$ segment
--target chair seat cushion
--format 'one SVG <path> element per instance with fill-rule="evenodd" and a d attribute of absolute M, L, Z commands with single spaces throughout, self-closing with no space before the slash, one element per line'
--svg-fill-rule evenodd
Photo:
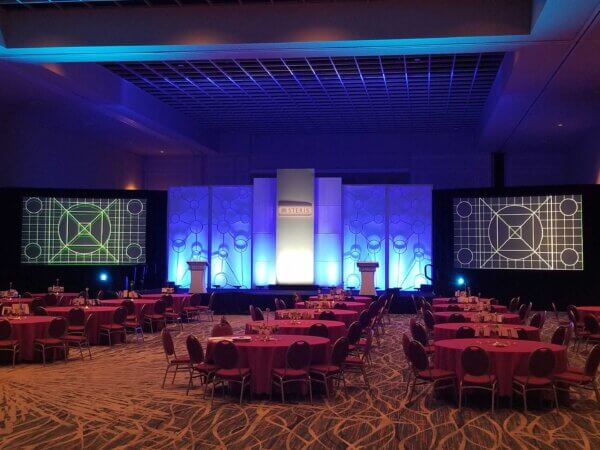
<path fill-rule="evenodd" d="M 87 338 L 85 336 L 79 335 L 66 335 L 63 339 L 64 341 L 71 342 L 83 342 L 87 341 Z"/>
<path fill-rule="evenodd" d="M 170 364 L 189 364 L 191 359 L 182 357 L 183 358 L 177 358 L 170 361 Z"/>
<path fill-rule="evenodd" d="M 166 317 L 162 314 L 148 314 L 144 317 L 147 319 L 156 320 L 162 320 Z"/>
<path fill-rule="evenodd" d="M 600 340 L 600 334 L 596 333 L 597 334 L 590 334 L 588 335 L 588 339 L 595 340 Z"/>
<path fill-rule="evenodd" d="M 577 373 L 579 374 L 583 374 L 583 368 L 573 367 L 567 367 L 566 371 L 569 372 Z"/>
<path fill-rule="evenodd" d="M 486 375 L 477 376 L 468 374 L 464 374 L 463 379 L 463 384 L 486 385 L 492 385 L 496 380 L 496 376 L 492 374 L 490 376 Z"/>
<path fill-rule="evenodd" d="M 234 368 L 232 369 L 220 369 L 216 370 L 216 376 L 227 379 L 239 379 L 250 374 L 250 368 Z"/>
<path fill-rule="evenodd" d="M 193 369 L 200 372 L 207 373 L 216 372 L 219 368 L 215 365 L 204 362 L 201 363 L 193 365 Z"/>
<path fill-rule="evenodd" d="M 561 381 L 568 382 L 577 384 L 581 383 L 582 384 L 589 383 L 592 381 L 592 377 L 586 375 L 582 373 L 578 373 L 566 371 L 555 375 L 555 381 Z"/>
<path fill-rule="evenodd" d="M 137 319 L 135 314 L 131 315 L 127 315 L 126 317 L 126 320 L 131 321 L 135 321 Z"/>
<path fill-rule="evenodd" d="M 454 372 L 441 369 L 432 368 L 434 369 L 419 371 L 419 378 L 425 379 L 430 381 L 446 378 L 451 378 L 455 376 Z"/>
<path fill-rule="evenodd" d="M 552 380 L 550 378 L 542 377 L 535 377 L 531 376 L 529 377 L 522 375 L 513 376 L 513 380 L 523 385 L 528 384 L 526 385 L 541 386 L 552 384 Z"/>
<path fill-rule="evenodd" d="M 349 356 L 344 360 L 344 364 L 347 365 L 364 365 L 364 360 L 363 362 L 362 358 L 353 356 Z"/>
<path fill-rule="evenodd" d="M 109 331 L 121 330 L 125 327 L 124 326 L 123 324 L 118 324 L 112 323 L 114 324 L 104 324 L 100 325 L 100 329 L 103 330 L 111 330 Z"/>
<path fill-rule="evenodd" d="M 200 307 L 191 306 L 187 306 L 183 308 L 183 310 L 189 312 L 200 311 Z"/>
<path fill-rule="evenodd" d="M 123 323 L 124 326 L 128 328 L 135 328 L 140 327 L 140 324 L 136 321 L 130 321 L 128 320 Z"/>
<path fill-rule="evenodd" d="M 334 374 L 340 372 L 341 368 L 340 367 L 335 365 L 322 364 L 320 365 L 314 365 L 310 367 L 310 372 L 313 373 L 325 374 L 329 375 L 330 374 Z"/>
<path fill-rule="evenodd" d="M 38 338 L 33 342 L 45 345 L 62 345 L 63 341 L 61 339 L 55 338 Z"/>
<path fill-rule="evenodd" d="M 67 329 L 69 330 L 67 331 L 84 331 L 84 326 L 82 325 L 69 325 Z"/>
<path fill-rule="evenodd" d="M 301 369 L 292 369 L 288 368 L 287 370 L 283 368 L 273 368 L 273 374 L 279 377 L 284 378 L 291 379 L 300 378 L 304 378 L 308 376 L 308 371 Z"/>
<path fill-rule="evenodd" d="M 209 310 L 208 306 L 199 306 L 197 307 L 199 311 L 206 312 L 204 311 L 209 311 Z"/>
<path fill-rule="evenodd" d="M 19 343 L 19 341 L 17 340 L 12 340 L 8 339 L 10 340 L 0 340 L 0 347 L 13 347 Z"/>
<path fill-rule="evenodd" d="M 435 346 L 433 345 L 427 345 L 425 348 L 425 350 L 427 354 L 431 354 L 435 353 Z"/>

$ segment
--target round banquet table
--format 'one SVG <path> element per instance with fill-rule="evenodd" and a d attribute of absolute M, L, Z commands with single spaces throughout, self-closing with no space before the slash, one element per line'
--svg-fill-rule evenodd
<path fill-rule="evenodd" d="M 326 338 L 310 336 L 284 335 L 275 335 L 268 341 L 259 340 L 257 336 L 252 336 L 252 341 L 242 342 L 234 342 L 239 352 L 239 367 L 249 367 L 251 371 L 251 380 L 252 392 L 256 394 L 268 394 L 271 390 L 271 373 L 274 368 L 284 368 L 287 350 L 294 342 L 301 340 L 307 341 L 311 348 L 312 353 L 311 364 L 322 364 L 326 362 L 328 357 L 328 349 L 330 340 Z M 212 356 L 216 343 L 220 340 L 227 339 L 227 337 L 216 337 L 208 339 L 206 354 L 206 362 L 213 363 Z"/>
<path fill-rule="evenodd" d="M 144 294 L 138 299 L 134 299 L 134 301 L 145 300 L 160 300 L 163 296 L 167 295 L 171 295 L 173 299 L 173 308 L 175 312 L 181 312 L 182 310 L 183 301 L 190 295 L 188 294 Z"/>
<path fill-rule="evenodd" d="M 476 312 L 437 312 L 433 314 L 436 323 L 446 323 L 448 320 L 451 314 L 461 314 L 465 317 L 466 321 L 465 323 L 472 323 L 472 318 L 478 314 L 480 314 Z M 508 314 L 502 314 L 503 318 L 503 323 L 508 324 L 520 324 L 520 322 L 518 314 L 506 313 Z"/>
<path fill-rule="evenodd" d="M 355 302 L 366 303 L 367 305 L 371 303 L 373 299 L 371 298 L 373 297 L 365 296 L 352 296 L 350 301 Z M 319 301 L 318 295 L 314 295 L 309 297 L 309 301 Z M 326 297 L 321 300 L 326 301 L 331 300 L 332 299 Z"/>
<path fill-rule="evenodd" d="M 500 342 L 510 344 L 506 347 L 497 347 L 492 344 L 499 340 L 493 338 L 475 338 L 471 339 L 461 339 L 441 340 L 435 342 L 435 367 L 439 369 L 455 371 L 459 380 L 462 375 L 461 354 L 467 346 L 479 346 L 488 352 L 491 362 L 491 371 L 497 376 L 499 396 L 512 396 L 512 380 L 514 375 L 528 375 L 528 362 L 530 354 L 537 349 L 546 347 L 552 350 L 556 358 L 555 373 L 565 371 L 567 367 L 567 352 L 565 346 L 543 342 L 501 339 Z"/>
<path fill-rule="evenodd" d="M 0 300 L 0 304 L 3 305 L 24 304 L 28 304 L 29 306 L 32 302 L 34 298 L 3 298 L 1 299 Z"/>
<path fill-rule="evenodd" d="M 8 318 L 11 324 L 12 330 L 11 338 L 19 341 L 20 345 L 20 359 L 24 361 L 34 361 L 34 340 L 37 338 L 41 338 L 45 337 L 50 323 L 53 318 L 46 316 L 24 316 L 18 319 L 16 318 Z"/>
<path fill-rule="evenodd" d="M 432 299 L 432 305 L 434 305 L 448 303 L 452 297 L 436 297 Z M 480 297 L 479 300 L 480 303 L 488 303 L 488 305 L 491 301 L 491 298 L 486 298 Z M 460 303 L 461 302 L 457 303 L 460 304 Z"/>
<path fill-rule="evenodd" d="M 142 298 L 140 299 L 132 299 L 135 307 L 135 312 L 138 322 L 141 322 L 141 310 L 144 305 L 150 305 L 147 309 L 147 314 L 152 314 L 154 311 L 154 306 L 159 299 L 148 299 Z M 118 307 L 122 306 L 124 299 L 112 299 L 110 300 L 102 300 L 101 303 L 103 306 Z"/>
<path fill-rule="evenodd" d="M 339 321 L 344 323 L 348 328 L 353 322 L 358 320 L 358 314 L 356 311 L 340 309 L 283 309 L 281 310 L 275 311 L 275 315 L 276 319 L 288 319 L 291 314 L 302 314 L 301 320 L 312 319 L 319 316 L 320 313 L 326 311 L 330 311 L 334 313 L 335 321 Z"/>
<path fill-rule="evenodd" d="M 60 293 L 54 293 L 60 301 L 60 297 L 65 297 L 71 299 L 77 298 L 80 294 L 77 292 L 64 292 Z M 39 298 L 44 297 L 50 293 L 46 292 L 44 293 L 31 293 L 32 297 L 35 298 Z"/>
<path fill-rule="evenodd" d="M 439 303 L 432 306 L 433 312 L 443 312 L 448 311 L 449 306 L 458 306 L 461 312 L 467 308 L 473 308 L 477 305 L 465 304 L 457 304 L 443 303 Z M 507 307 L 502 305 L 494 305 L 490 307 L 496 312 L 501 313 L 507 313 Z"/>
<path fill-rule="evenodd" d="M 86 319 L 90 314 L 95 313 L 95 319 L 91 325 L 91 331 L 88 337 L 90 344 L 95 345 L 99 343 L 99 337 L 100 325 L 112 323 L 112 318 L 117 307 L 113 306 L 91 306 L 87 307 L 83 307 Z M 67 307 L 47 307 L 45 308 L 49 315 L 52 316 L 68 318 L 68 312 L 73 309 L 72 305 Z"/>
<path fill-rule="evenodd" d="M 342 301 L 344 302 L 335 302 L 338 304 L 344 304 L 348 310 L 350 310 L 355 311 L 359 313 L 366 309 L 367 309 L 367 307 L 366 303 L 358 302 Z M 294 307 L 301 309 L 307 308 L 307 303 L 305 302 L 296 302 Z"/>
<path fill-rule="evenodd" d="M 455 339 L 456 333 L 459 328 L 463 326 L 468 326 L 474 329 L 477 335 L 486 327 L 490 328 L 491 324 L 471 323 L 444 323 L 434 325 L 434 340 Z M 540 330 L 535 327 L 523 325 L 509 324 L 500 324 L 499 327 L 502 330 L 512 330 L 523 329 L 526 333 L 529 340 L 540 341 Z"/>
<path fill-rule="evenodd" d="M 272 320 L 268 322 L 268 326 L 276 326 L 277 330 L 274 334 L 293 335 L 308 335 L 311 326 L 318 323 L 326 325 L 329 335 L 329 340 L 333 343 L 341 337 L 345 337 L 347 333 L 345 323 L 339 321 L 319 320 L 300 320 L 296 322 L 289 320 Z M 254 321 L 246 323 L 246 334 L 256 334 L 257 332 L 254 328 L 260 325 L 264 325 L 266 321 Z"/>
<path fill-rule="evenodd" d="M 584 306 L 580 307 L 577 307 L 577 310 L 581 318 L 586 315 L 590 314 L 600 318 L 600 306 Z"/>

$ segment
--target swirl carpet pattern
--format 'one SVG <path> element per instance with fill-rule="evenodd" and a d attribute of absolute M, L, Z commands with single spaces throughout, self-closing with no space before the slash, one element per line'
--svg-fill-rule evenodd
<path fill-rule="evenodd" d="M 529 413 L 524 414 L 519 401 L 512 410 L 505 400 L 492 416 L 486 398 L 472 398 L 459 413 L 451 396 L 432 398 L 420 395 L 409 406 L 403 401 L 407 368 L 401 345 L 401 334 L 407 329 L 410 316 L 392 316 L 381 343 L 373 349 L 373 363 L 368 372 L 372 390 L 366 390 L 360 377 L 354 374 L 347 375 L 348 391 L 341 390 L 330 400 L 318 395 L 312 404 L 301 397 L 293 397 L 285 404 L 260 397 L 239 406 L 234 397 L 219 395 L 211 409 L 210 400 L 204 400 L 201 387 L 186 394 L 187 375 L 179 374 L 174 384 L 161 388 L 165 362 L 159 335 L 147 335 L 144 344 L 130 343 L 113 347 L 92 347 L 93 360 L 80 361 L 74 351 L 68 363 L 56 362 L 48 365 L 22 364 L 14 368 L 4 365 L 0 367 L 0 449 L 42 448 L 46 449 L 179 448 L 226 449 L 426 449 L 600 449 L 600 409 L 592 396 L 575 394 L 557 412 L 532 401 Z M 191 332 L 204 342 L 213 324 L 205 323 L 186 324 L 183 332 L 174 332 L 178 354 L 185 355 L 185 337 Z M 237 334 L 243 332 L 248 316 L 228 316 Z M 569 350 L 570 365 L 582 366 L 585 356 Z M 547 341 L 557 322 L 549 318 L 542 339 Z"/>

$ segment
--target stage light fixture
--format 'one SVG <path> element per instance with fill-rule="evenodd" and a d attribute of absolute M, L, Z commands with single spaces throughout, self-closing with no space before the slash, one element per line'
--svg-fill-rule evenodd
<path fill-rule="evenodd" d="M 99 277 L 100 281 L 104 282 L 108 280 L 108 274 L 105 272 L 101 272 L 99 275 Z"/>
<path fill-rule="evenodd" d="M 456 278 L 456 283 L 458 286 L 462 286 L 465 285 L 465 281 L 464 277 L 460 276 Z"/>

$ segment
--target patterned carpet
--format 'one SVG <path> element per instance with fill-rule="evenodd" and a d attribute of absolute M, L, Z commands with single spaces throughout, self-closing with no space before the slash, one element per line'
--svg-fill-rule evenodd
<path fill-rule="evenodd" d="M 0 449 L 29 448 L 59 449 L 82 448 L 159 448 L 344 449 L 446 448 L 451 449 L 533 448 L 600 449 L 600 410 L 591 397 L 579 398 L 560 410 L 534 409 L 524 415 L 519 403 L 512 411 L 504 401 L 494 416 L 490 414 L 487 401 L 472 399 L 460 414 L 449 398 L 428 399 L 420 397 L 408 407 L 403 403 L 405 363 L 401 347 L 401 334 L 407 327 L 409 316 L 394 316 L 380 347 L 375 348 L 369 374 L 372 386 L 371 392 L 364 391 L 360 377 L 348 375 L 349 387 L 347 395 L 341 393 L 329 401 L 316 397 L 313 405 L 298 398 L 285 405 L 259 398 L 239 406 L 233 398 L 216 400 L 212 410 L 199 389 L 185 396 L 185 376 L 181 375 L 173 386 L 160 389 L 165 361 L 158 335 L 148 335 L 145 344 L 132 343 L 111 348 L 93 347 L 93 361 L 73 359 L 66 364 L 57 362 L 47 366 L 23 364 L 14 369 L 6 366 L 0 367 Z M 191 332 L 204 340 L 211 327 L 209 323 L 186 325 L 185 331 L 176 335 L 176 344 L 180 354 L 184 354 L 184 338 Z M 236 332 L 241 333 L 248 316 L 229 316 Z M 570 364 L 582 366 L 583 358 L 570 351 Z M 549 318 L 546 325 L 545 340 L 557 323 Z"/>

